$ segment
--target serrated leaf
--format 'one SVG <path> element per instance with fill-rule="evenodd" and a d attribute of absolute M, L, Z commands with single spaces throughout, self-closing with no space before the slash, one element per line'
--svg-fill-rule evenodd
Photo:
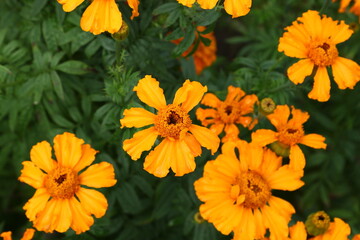
<path fill-rule="evenodd" d="M 55 69 L 63 72 L 75 75 L 80 75 L 88 73 L 88 65 L 82 62 L 74 60 L 69 60 L 58 65 Z"/>
<path fill-rule="evenodd" d="M 53 18 L 49 18 L 44 21 L 42 25 L 42 30 L 44 39 L 48 48 L 49 49 L 53 51 L 56 50 L 58 44 L 57 41 L 57 36 L 59 35 L 57 29 L 57 25 L 54 19 Z"/>
<path fill-rule="evenodd" d="M 193 43 L 195 39 L 195 30 L 193 27 L 189 27 L 186 32 L 183 40 L 175 47 L 173 51 L 175 56 L 179 56 L 190 47 Z"/>
<path fill-rule="evenodd" d="M 153 14 L 156 15 L 157 15 L 169 12 L 174 10 L 178 8 L 180 8 L 181 5 L 178 3 L 166 3 L 160 6 L 155 9 L 154 8 Z"/>
<path fill-rule="evenodd" d="M 62 100 L 64 100 L 64 93 L 62 84 L 61 80 L 56 71 L 51 71 L 50 73 L 50 77 L 52 82 L 53 88 L 58 97 Z"/>
<path fill-rule="evenodd" d="M 117 193 L 117 198 L 119 202 L 120 205 L 125 213 L 135 214 L 140 212 L 142 210 L 142 206 L 140 200 L 133 187 L 133 186 L 126 182 L 122 183 L 120 187 L 119 187 L 115 190 Z"/>
<path fill-rule="evenodd" d="M 35 0 L 32 5 L 32 10 L 31 12 L 33 16 L 34 16 L 38 15 L 45 6 L 48 1 L 49 0 Z"/>

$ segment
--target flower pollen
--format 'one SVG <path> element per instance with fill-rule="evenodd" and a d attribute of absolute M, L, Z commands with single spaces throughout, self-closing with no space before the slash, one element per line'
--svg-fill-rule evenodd
<path fill-rule="evenodd" d="M 56 168 L 48 174 L 45 178 L 44 184 L 47 190 L 52 197 L 58 199 L 56 198 L 65 199 L 69 199 L 74 196 L 74 194 L 78 191 L 80 184 L 80 182 L 77 173 L 75 173 L 72 169 L 64 167 L 59 166 Z"/>
<path fill-rule="evenodd" d="M 303 131 L 302 127 L 291 127 L 287 126 L 285 127 L 279 131 L 279 135 L 278 138 L 280 143 L 290 146 L 299 143 L 304 135 L 304 129 Z"/>
<path fill-rule="evenodd" d="M 187 112 L 179 105 L 169 104 L 164 109 L 159 110 L 154 122 L 155 128 L 159 133 L 162 137 L 167 138 L 167 137 L 176 139 L 180 139 L 180 134 L 182 130 L 190 128 L 192 122 Z"/>
<path fill-rule="evenodd" d="M 308 56 L 316 66 L 324 67 L 332 65 L 337 57 L 338 57 L 338 51 L 335 45 L 331 43 L 327 42 L 319 41 L 312 41 L 310 44 L 309 49 Z"/>
<path fill-rule="evenodd" d="M 242 195 L 246 197 L 243 202 L 237 201 L 237 205 L 243 203 L 243 207 L 255 209 L 256 208 L 260 208 L 265 205 L 271 196 L 271 189 L 268 184 L 261 175 L 254 171 L 249 170 L 249 171 L 245 173 L 238 177 L 237 181 L 232 185 L 231 190 L 231 197 L 237 199 Z"/>
<path fill-rule="evenodd" d="M 218 109 L 219 118 L 220 118 L 223 123 L 235 123 L 238 119 L 241 115 L 242 116 L 240 107 L 236 104 L 233 102 L 223 102 Z"/>

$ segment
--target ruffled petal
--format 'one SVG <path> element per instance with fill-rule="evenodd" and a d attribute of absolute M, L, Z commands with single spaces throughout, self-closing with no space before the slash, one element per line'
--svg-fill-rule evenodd
<path fill-rule="evenodd" d="M 217 135 L 207 128 L 192 124 L 189 130 L 199 142 L 202 146 L 210 150 L 211 150 L 212 154 L 214 154 L 217 150 L 219 146 L 220 142 L 220 140 Z"/>
<path fill-rule="evenodd" d="M 238 127 L 234 124 L 226 124 L 225 127 L 225 136 L 220 140 L 223 142 L 231 141 L 235 141 L 239 140 L 239 136 L 238 138 L 240 132 Z"/>
<path fill-rule="evenodd" d="M 239 225 L 235 228 L 234 233 L 234 239 L 245 240 L 251 240 L 255 239 L 256 234 L 256 230 L 257 226 L 255 225 L 255 221 L 252 209 L 248 208 L 244 208 L 241 220 Z"/>
<path fill-rule="evenodd" d="M 323 239 L 330 240 L 347 240 L 349 235 L 350 235 L 351 230 L 349 225 L 339 218 L 334 218 L 334 222 L 331 223 L 329 228 L 323 235 Z"/>
<path fill-rule="evenodd" d="M 302 16 L 297 19 L 297 21 L 302 22 L 310 37 L 314 38 L 312 39 L 317 39 L 321 37 L 322 31 L 322 23 L 321 18 L 318 11 L 312 10 L 308 10 L 308 11 L 302 14 Z"/>
<path fill-rule="evenodd" d="M 239 87 L 229 86 L 228 89 L 228 93 L 225 102 L 232 102 L 234 101 L 239 102 L 242 97 L 245 96 L 246 93 L 240 88 Z"/>
<path fill-rule="evenodd" d="M 252 133 L 252 143 L 261 146 L 265 146 L 276 141 L 277 141 L 277 133 L 271 130 L 267 129 L 258 129 L 258 130 Z"/>
<path fill-rule="evenodd" d="M 155 149 L 151 151 L 145 159 L 144 164 L 144 169 L 148 172 L 152 174 L 157 177 L 164 177 L 168 174 L 170 166 L 170 163 L 172 159 L 173 152 L 171 140 L 165 138 Z"/>
<path fill-rule="evenodd" d="M 56 157 L 58 164 L 64 167 L 67 167 L 72 168 L 78 163 L 82 156 L 82 146 L 85 142 L 81 139 L 77 138 L 74 134 L 66 132 L 65 133 L 55 136 L 54 141 L 54 148 Z"/>
<path fill-rule="evenodd" d="M 72 213 L 70 205 L 70 200 L 68 199 L 57 199 L 57 215 L 54 214 L 52 217 L 57 220 L 56 223 L 55 230 L 58 232 L 65 232 L 70 228 L 72 220 Z"/>
<path fill-rule="evenodd" d="M 221 122 L 216 119 L 216 118 L 218 114 L 216 110 L 214 109 L 206 109 L 198 108 L 196 111 L 196 117 L 200 120 L 202 125 L 205 126 L 207 126 L 213 123 Z"/>
<path fill-rule="evenodd" d="M 289 157 L 290 161 L 289 164 L 290 168 L 292 168 L 296 170 L 300 170 L 304 169 L 306 162 L 305 157 L 302 151 L 298 145 L 294 145 L 290 147 L 290 153 Z"/>
<path fill-rule="evenodd" d="M 33 238 L 35 231 L 34 229 L 28 228 L 24 233 L 22 238 L 19 240 L 31 240 Z"/>
<path fill-rule="evenodd" d="M 287 223 L 290 221 L 291 217 L 291 215 L 295 213 L 295 208 L 289 202 L 278 197 L 273 196 L 269 199 L 268 203 L 271 208 L 279 215 L 283 217 Z"/>
<path fill-rule="evenodd" d="M 334 77 L 334 81 L 338 84 L 339 89 L 343 89 L 348 88 L 353 89 L 356 84 L 360 79 L 360 66 L 355 62 L 349 59 L 338 57 L 334 63 L 332 65 L 332 72 Z"/>
<path fill-rule="evenodd" d="M 217 2 L 219 1 L 217 0 L 197 0 L 198 3 L 202 9 L 211 9 L 215 7 Z"/>
<path fill-rule="evenodd" d="M 290 110 L 289 106 L 285 105 L 278 105 L 272 114 L 269 114 L 267 117 L 272 124 L 278 129 L 287 124 L 290 114 Z"/>
<path fill-rule="evenodd" d="M 5 240 L 12 240 L 12 232 L 10 231 L 6 231 L 8 232 L 4 232 L 0 234 L 0 237 L 4 238 L 2 239 Z"/>
<path fill-rule="evenodd" d="M 196 166 L 194 158 L 194 156 L 185 141 L 170 141 L 168 147 L 173 150 L 172 151 L 172 160 L 170 163 L 171 168 L 175 174 L 175 176 L 183 176 L 183 175 L 194 171 Z"/>
<path fill-rule="evenodd" d="M 188 133 L 187 132 L 184 138 L 184 141 L 187 145 L 194 157 L 199 156 L 200 156 L 202 152 L 201 146 L 200 144 L 192 134 Z"/>
<path fill-rule="evenodd" d="M 177 0 L 179 3 L 183 5 L 188 7 L 192 7 L 192 6 L 195 2 L 195 0 Z"/>
<path fill-rule="evenodd" d="M 201 104 L 214 108 L 217 108 L 221 103 L 221 102 L 218 98 L 217 96 L 212 93 L 206 93 L 201 101 Z"/>
<path fill-rule="evenodd" d="M 41 141 L 43 142 L 38 143 L 34 146 L 32 148 L 30 152 L 30 158 L 31 160 L 35 165 L 43 170 L 48 173 L 49 172 L 54 168 L 54 162 L 52 159 L 52 149 L 49 143 L 45 141 Z"/>
<path fill-rule="evenodd" d="M 276 155 L 273 151 L 269 149 L 265 149 L 263 152 L 263 156 L 261 164 L 259 167 L 259 174 L 260 172 L 262 176 L 267 179 L 270 176 L 280 168 L 282 164 L 282 158 Z"/>
<path fill-rule="evenodd" d="M 289 125 L 298 126 L 300 126 L 304 124 L 309 118 L 310 117 L 308 113 L 306 112 L 304 112 L 298 109 L 295 109 L 296 108 L 292 107 L 292 112 L 291 110 L 292 115 L 292 119 L 290 120 L 289 121 Z"/>
<path fill-rule="evenodd" d="M 129 127 L 134 127 L 139 128 L 152 124 L 154 124 L 154 120 L 156 116 L 156 115 L 142 108 L 129 108 L 131 109 L 126 109 L 123 114 L 124 116 L 125 117 L 120 120 L 121 128 L 126 127 L 131 128 Z"/>
<path fill-rule="evenodd" d="M 73 198 L 69 199 L 69 204 L 71 209 L 72 215 L 72 219 L 71 228 L 77 233 L 75 234 L 79 234 L 86 231 L 90 229 L 90 226 L 92 226 L 94 222 L 94 218 L 90 216 L 78 201 L 74 196 Z"/>
<path fill-rule="evenodd" d="M 45 175 L 33 162 L 27 161 L 22 162 L 22 163 L 24 167 L 21 171 L 21 174 L 18 180 L 27 184 L 37 189 L 41 188 L 44 184 L 44 179 Z"/>
<path fill-rule="evenodd" d="M 267 205 L 266 205 L 262 208 L 261 209 L 263 218 L 265 222 L 265 225 L 269 228 L 271 236 L 275 239 L 287 239 L 288 235 L 288 221 L 275 210 L 271 207 Z"/>
<path fill-rule="evenodd" d="M 150 127 L 150 128 L 136 132 L 133 136 L 133 138 L 125 140 L 123 143 L 123 149 L 130 155 L 133 160 L 136 160 L 140 158 L 143 151 L 147 151 L 151 149 L 155 142 L 158 135 L 158 133 L 155 129 L 154 127 Z"/>
<path fill-rule="evenodd" d="M 82 206 L 88 213 L 88 215 L 92 215 L 91 214 L 95 215 L 95 217 L 99 218 L 103 216 L 106 212 L 108 205 L 107 200 L 103 194 L 98 191 L 92 189 L 88 189 L 80 187 L 76 194 Z"/>
<path fill-rule="evenodd" d="M 91 4 L 87 8 L 83 14 L 81 18 L 80 25 L 83 31 L 88 31 L 96 35 L 106 31 L 110 33 L 115 33 L 121 28 L 122 24 L 122 16 L 115 1 L 116 0 L 93 0 Z"/>
<path fill-rule="evenodd" d="M 58 204 L 59 203 L 58 199 L 53 198 L 47 202 L 46 201 L 46 205 L 43 210 L 37 215 L 35 220 L 34 221 L 34 226 L 37 230 L 42 231 L 49 233 L 51 233 L 56 229 L 57 225 L 58 215 L 60 210 Z"/>
<path fill-rule="evenodd" d="M 327 144 L 323 142 L 326 140 L 324 139 L 326 138 L 318 134 L 308 134 L 304 136 L 300 142 L 300 143 L 313 148 L 318 149 L 326 149 Z"/>
<path fill-rule="evenodd" d="M 24 206 L 23 209 L 26 210 L 26 215 L 30 221 L 34 221 L 36 218 L 37 214 L 41 212 L 45 207 L 47 203 L 50 198 L 50 195 L 45 188 L 40 188 L 38 189 L 37 189 L 33 197 L 30 199 L 28 201 Z"/>
<path fill-rule="evenodd" d="M 298 22 L 294 21 L 292 25 L 284 29 L 288 31 L 289 32 L 285 32 L 281 38 L 279 40 L 278 51 L 280 52 L 284 52 L 284 54 L 290 57 L 301 58 L 307 58 L 307 53 L 308 51 L 307 46 L 310 40 L 311 40 L 308 33 L 303 24 L 299 24 Z"/>
<path fill-rule="evenodd" d="M 310 76 L 313 70 L 314 66 L 314 65 L 310 59 L 302 59 L 288 68 L 287 73 L 290 80 L 295 84 L 303 83 L 305 77 Z"/>
<path fill-rule="evenodd" d="M 92 164 L 95 159 L 95 155 L 99 152 L 94 149 L 88 144 L 83 144 L 81 147 L 82 151 L 82 155 L 80 159 L 73 169 L 77 172 Z"/>
<path fill-rule="evenodd" d="M 230 15 L 232 15 L 232 18 L 236 18 L 242 16 L 243 16 L 249 13 L 252 4 L 252 0 L 225 0 L 224 5 L 225 11 Z"/>
<path fill-rule="evenodd" d="M 166 102 L 165 97 L 163 91 L 160 87 L 158 81 L 150 75 L 146 75 L 143 79 L 139 80 L 139 82 L 137 86 L 135 86 L 133 90 L 136 91 L 138 96 L 141 101 L 149 106 L 154 108 L 158 110 L 166 106 Z"/>
<path fill-rule="evenodd" d="M 342 22 L 341 20 L 339 25 L 337 20 L 335 23 L 334 21 L 335 26 L 330 26 L 332 27 L 327 29 L 329 30 L 326 32 L 323 31 L 324 37 L 328 37 L 329 36 L 334 44 L 338 44 L 343 42 L 350 38 L 350 37 L 353 33 L 353 29 L 352 31 L 347 24 L 343 21 Z M 330 19 L 333 21 L 331 18 Z"/>
<path fill-rule="evenodd" d="M 209 129 L 217 135 L 218 135 L 223 131 L 225 124 L 221 123 L 215 123 L 211 125 Z"/>
<path fill-rule="evenodd" d="M 207 88 L 206 86 L 202 86 L 201 83 L 194 81 L 192 82 L 188 80 L 186 80 L 183 85 L 183 86 L 178 89 L 175 95 L 175 97 L 173 101 L 173 104 L 180 105 L 181 103 L 182 108 L 187 112 L 188 112 L 198 104 L 201 100 L 205 92 L 207 92 Z"/>
<path fill-rule="evenodd" d="M 328 73 L 326 67 L 318 67 L 318 68 L 314 77 L 314 85 L 312 90 L 308 95 L 309 98 L 320 101 L 321 102 L 327 102 L 330 97 L 330 81 Z"/>
<path fill-rule="evenodd" d="M 113 168 L 112 164 L 111 164 L 107 162 L 100 162 L 102 163 L 95 164 L 89 167 L 83 172 L 79 175 L 80 184 L 83 185 L 90 187 L 99 188 L 106 187 L 110 187 L 116 184 L 117 180 L 115 178 L 114 168 Z"/>
<path fill-rule="evenodd" d="M 58 3 L 62 4 L 62 7 L 65 12 L 70 12 L 72 11 L 84 1 L 85 0 L 58 0 Z"/>
<path fill-rule="evenodd" d="M 291 168 L 287 165 L 284 165 L 270 175 L 267 176 L 266 179 L 271 189 L 293 191 L 300 188 L 300 187 L 304 185 L 304 182 L 299 179 L 304 175 L 303 170 L 300 169 L 296 170 Z"/>
<path fill-rule="evenodd" d="M 131 19 L 133 19 L 135 17 L 139 16 L 138 7 L 140 3 L 139 0 L 127 0 L 127 1 L 129 5 L 132 9 L 132 14 Z"/>

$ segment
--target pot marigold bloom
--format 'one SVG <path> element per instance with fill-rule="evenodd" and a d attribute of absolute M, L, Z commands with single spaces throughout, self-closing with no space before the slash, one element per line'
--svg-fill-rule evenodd
<path fill-rule="evenodd" d="M 92 148 L 81 139 L 77 138 L 74 134 L 66 132 L 62 134 L 54 137 L 54 149 L 56 161 L 52 159 L 52 150 L 50 145 L 47 141 L 43 141 L 33 146 L 30 152 L 30 157 L 31 161 L 25 161 L 22 163 L 24 167 L 21 171 L 20 181 L 28 184 L 36 189 L 35 195 L 22 207 L 26 210 L 26 215 L 37 230 L 47 232 L 54 232 L 52 231 L 64 232 L 71 228 L 78 234 L 87 231 L 94 222 L 92 215 L 98 218 L 102 217 L 106 212 L 108 204 L 106 199 L 102 193 L 92 189 L 81 187 L 83 185 L 92 188 L 110 187 L 116 183 L 113 166 L 107 162 L 102 162 L 88 167 L 94 161 L 97 151 Z M 87 170 L 82 170 L 88 166 Z"/>
<path fill-rule="evenodd" d="M 232 18 L 236 18 L 248 14 L 250 10 L 252 4 L 252 0 L 225 0 L 224 3 L 224 7 L 226 12 L 230 15 L 232 15 Z M 195 2 L 195 1 L 199 4 L 201 8 L 206 9 L 212 9 L 215 7 L 218 2 L 218 0 L 176 0 L 180 3 L 188 7 L 192 7 L 192 6 Z"/>
<path fill-rule="evenodd" d="M 309 114 L 293 107 L 291 111 L 292 117 L 290 120 L 290 108 L 286 105 L 278 105 L 274 112 L 266 116 L 275 127 L 277 131 L 266 129 L 260 129 L 252 133 L 252 142 L 261 146 L 265 146 L 271 143 L 277 143 L 283 148 L 290 148 L 289 158 L 290 160 L 290 165 L 292 168 L 303 169 L 305 166 L 305 158 L 303 153 L 298 144 L 303 144 L 310 147 L 318 149 L 326 149 L 325 138 L 318 134 L 304 134 L 303 125 L 309 118 Z"/>
<path fill-rule="evenodd" d="M 150 173 L 158 177 L 162 177 L 167 176 L 170 167 L 177 176 L 181 176 L 187 173 L 194 171 L 195 167 L 194 157 L 201 155 L 201 145 L 215 153 L 219 145 L 220 140 L 213 132 L 206 128 L 193 124 L 188 113 L 193 108 L 199 103 L 207 89 L 198 82 L 186 80 L 182 87 L 177 90 L 173 103 L 167 105 L 163 91 L 159 86 L 159 82 L 147 74 L 134 88 L 140 100 L 144 103 L 156 109 L 158 113 L 154 114 L 142 108 L 132 108 L 124 111 L 124 118 L 120 120 L 121 127 L 144 127 L 152 124 L 153 126 L 135 133 L 133 138 L 123 141 L 123 149 L 130 155 L 133 160 L 139 159 L 143 151 L 150 150 L 159 136 L 163 139 L 159 145 L 146 156 L 144 164 L 144 169 Z"/>
<path fill-rule="evenodd" d="M 292 191 L 301 187 L 303 183 L 300 179 L 303 174 L 302 170 L 293 169 L 286 165 L 282 166 L 282 158 L 277 156 L 270 150 L 240 140 L 236 142 L 225 142 L 222 148 L 222 153 L 214 160 L 207 162 L 204 168 L 203 177 L 198 180 L 194 183 L 196 193 L 198 197 L 203 203 L 200 207 L 200 212 L 202 217 L 213 224 L 222 234 L 228 234 L 233 231 L 235 240 L 247 240 L 262 239 L 268 228 L 273 239 L 285 239 L 288 235 L 288 223 L 295 210 L 290 203 L 282 199 L 272 195 L 272 189 Z M 236 149 L 240 157 L 237 156 Z"/>
<path fill-rule="evenodd" d="M 342 21 L 335 21 L 325 15 L 321 18 L 317 11 L 309 10 L 296 20 L 293 25 L 286 28 L 287 32 L 279 39 L 278 51 L 279 51 L 290 57 L 300 58 L 301 60 L 291 66 L 287 71 L 288 76 L 291 81 L 296 84 L 302 83 L 306 76 L 310 76 L 314 71 L 314 85 L 312 90 L 308 95 L 308 97 L 322 102 L 327 101 L 330 97 L 330 79 L 326 68 L 331 66 L 334 79 L 340 89 L 348 88 L 352 89 L 360 79 L 360 66 L 353 61 L 339 56 L 336 45 L 348 39 L 352 35 L 353 31 L 349 29 L 349 26 Z"/>
<path fill-rule="evenodd" d="M 23 240 L 31 240 L 33 238 L 35 231 L 34 229 L 26 229 L 26 230 L 22 238 L 20 239 Z M 12 232 L 10 231 L 6 232 L 4 232 L 0 234 L 0 238 L 1 236 L 3 240 L 12 240 Z"/>
<path fill-rule="evenodd" d="M 258 100 L 257 96 L 253 94 L 248 96 L 241 88 L 230 86 L 228 88 L 228 94 L 225 101 L 221 101 L 213 93 L 207 93 L 202 100 L 201 103 L 212 108 L 205 109 L 201 108 L 197 108 L 196 114 L 197 118 L 201 121 L 202 125 L 207 126 L 211 125 L 210 129 L 218 135 L 224 131 L 226 135 L 222 138 L 222 142 L 239 140 L 238 136 L 239 134 L 239 130 L 236 124 L 240 124 L 244 127 L 251 129 L 253 128 L 257 121 L 250 116 L 246 116 L 254 111 L 254 105 Z"/>
<path fill-rule="evenodd" d="M 211 66 L 216 60 L 217 56 L 216 55 L 217 47 L 216 40 L 215 36 L 213 32 L 208 33 L 201 36 L 210 40 L 210 44 L 211 45 L 207 46 L 202 42 L 200 41 L 197 47 L 192 56 L 194 56 L 193 57 L 196 73 L 199 74 L 207 67 Z M 192 52 L 194 47 L 195 47 L 195 44 L 192 44 L 187 50 L 182 53 L 182 57 L 186 57 Z M 197 31 L 201 33 L 205 30 L 205 27 L 201 26 L 197 26 Z M 179 39 L 171 41 L 175 44 L 178 44 L 184 39 L 182 38 Z"/>
<path fill-rule="evenodd" d="M 88 31 L 96 35 L 106 31 L 110 33 L 115 33 L 121 28 L 123 21 L 121 12 L 120 12 L 115 0 L 92 0 L 91 4 L 88 6 L 82 16 L 80 23 L 81 28 L 85 31 Z M 85 0 L 56 0 L 62 5 L 65 12 L 71 12 Z M 138 10 L 139 0 L 128 0 L 129 6 L 133 9 L 131 19 L 139 15 Z"/>

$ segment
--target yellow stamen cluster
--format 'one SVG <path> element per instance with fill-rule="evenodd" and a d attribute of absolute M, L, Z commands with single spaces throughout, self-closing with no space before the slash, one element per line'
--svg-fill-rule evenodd
<path fill-rule="evenodd" d="M 155 128 L 163 138 L 170 138 L 179 139 L 182 131 L 187 129 L 191 127 L 192 122 L 187 112 L 179 105 L 169 104 L 164 109 L 159 110 L 154 122 Z"/>
<path fill-rule="evenodd" d="M 44 183 L 45 186 L 50 195 L 54 198 L 67 199 L 69 199 L 74 196 L 74 195 L 78 190 L 80 186 L 80 182 L 77 173 L 72 170 L 72 169 L 64 167 L 59 166 L 50 172 L 48 174 L 45 178 Z"/>
<path fill-rule="evenodd" d="M 231 197 L 235 200 L 237 205 L 242 203 L 244 207 L 253 209 L 258 208 L 264 206 L 271 196 L 271 189 L 266 181 L 262 177 L 261 175 L 254 171 L 249 170 L 248 172 L 242 174 L 238 177 L 236 182 L 232 186 L 230 192 Z"/>
<path fill-rule="evenodd" d="M 293 127 L 287 126 L 279 130 L 279 134 L 278 138 L 280 143 L 284 144 L 289 146 L 294 145 L 300 142 L 302 137 L 304 136 L 304 131 L 302 127 L 302 126 Z"/>
<path fill-rule="evenodd" d="M 332 65 L 337 57 L 338 57 L 338 51 L 335 45 L 329 42 L 319 41 L 312 41 L 309 47 L 308 56 L 316 66 L 324 67 Z"/>

